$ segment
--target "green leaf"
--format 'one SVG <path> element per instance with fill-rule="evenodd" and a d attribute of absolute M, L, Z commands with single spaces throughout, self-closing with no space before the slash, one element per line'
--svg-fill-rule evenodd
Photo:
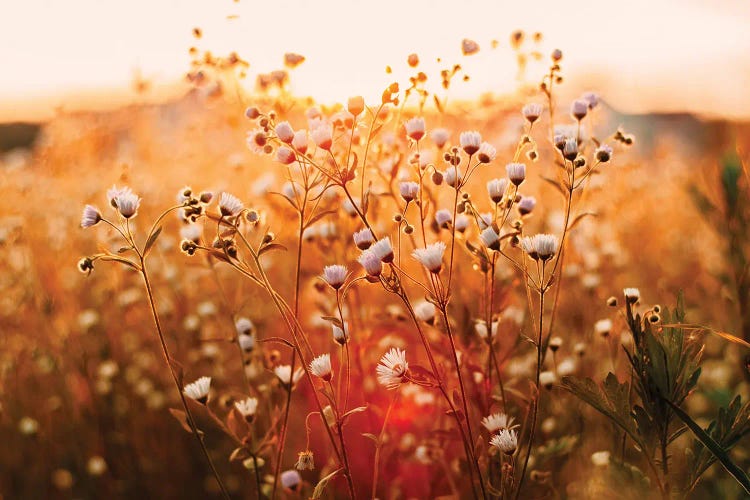
<path fill-rule="evenodd" d="M 636 428 L 631 413 L 631 405 L 629 399 L 629 383 L 620 383 L 614 374 L 609 373 L 600 388 L 591 378 L 581 379 L 572 376 L 562 377 L 562 387 L 607 417 L 628 434 L 639 447 L 645 451 L 649 448 Z"/>
<path fill-rule="evenodd" d="M 164 226 L 160 226 L 153 232 L 152 232 L 146 242 L 143 253 L 144 257 L 148 255 L 154 244 L 161 233 Z"/>
<path fill-rule="evenodd" d="M 678 406 L 665 399 L 665 402 L 671 407 L 674 412 L 690 429 L 696 437 L 713 455 L 737 481 L 750 496 L 750 479 L 744 471 L 732 461 L 727 451 L 718 443 L 705 431 L 686 413 Z"/>
<path fill-rule="evenodd" d="M 313 499 L 317 499 L 322 498 L 322 495 L 329 481 L 338 473 L 343 470 L 341 468 L 334 471 L 323 478 L 319 481 L 314 490 L 310 498 Z"/>

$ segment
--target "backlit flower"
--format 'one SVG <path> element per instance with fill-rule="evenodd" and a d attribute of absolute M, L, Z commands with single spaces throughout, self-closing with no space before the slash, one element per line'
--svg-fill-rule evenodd
<path fill-rule="evenodd" d="M 312 374 L 316 376 L 321 378 L 326 381 L 330 381 L 332 378 L 332 369 L 331 365 L 330 354 L 326 353 L 315 358 L 311 361 L 309 367 Z"/>
<path fill-rule="evenodd" d="M 418 141 L 425 136 L 425 122 L 424 118 L 420 117 L 416 117 L 406 121 L 405 125 L 406 135 L 414 141 Z"/>
<path fill-rule="evenodd" d="M 472 155 L 476 153 L 481 147 L 482 139 L 480 133 L 476 131 L 465 131 L 460 134 L 459 142 L 461 147 L 467 154 Z"/>
<path fill-rule="evenodd" d="M 509 416 L 504 413 L 495 413 L 485 417 L 484 417 L 481 423 L 488 431 L 491 434 L 495 433 L 503 429 L 511 430 L 519 426 L 514 424 L 514 418 Z"/>
<path fill-rule="evenodd" d="M 86 228 L 91 227 L 97 224 L 101 219 L 101 215 L 98 209 L 91 205 L 86 205 L 84 208 L 81 219 L 80 225 L 82 228 Z"/>
<path fill-rule="evenodd" d="M 298 459 L 294 466 L 298 470 L 314 470 L 314 460 L 313 451 L 308 450 L 298 453 Z"/>
<path fill-rule="evenodd" d="M 362 265 L 366 272 L 369 276 L 376 277 L 380 275 L 382 271 L 382 262 L 380 258 L 374 253 L 372 249 L 365 249 L 357 260 Z"/>
<path fill-rule="evenodd" d="M 389 263 L 393 261 L 394 257 L 393 247 L 392 246 L 389 237 L 385 236 L 387 237 L 382 238 L 376 242 L 370 247 L 369 251 L 373 252 L 381 261 L 385 263 Z"/>
<path fill-rule="evenodd" d="M 477 153 L 477 157 L 480 163 L 489 163 L 495 159 L 496 155 L 496 148 L 490 144 L 486 142 L 482 142 L 480 147 Z"/>
<path fill-rule="evenodd" d="M 450 211 L 446 209 L 439 209 L 435 214 L 435 220 L 437 224 L 440 228 L 445 228 L 447 229 L 452 221 L 452 215 Z"/>
<path fill-rule="evenodd" d="M 293 385 L 297 383 L 304 373 L 303 369 L 297 368 L 292 377 L 291 369 L 291 365 L 280 365 L 275 367 L 273 371 L 278 378 L 284 385 L 289 386 L 291 380 Z"/>
<path fill-rule="evenodd" d="M 586 115 L 588 111 L 589 107 L 589 102 L 585 100 L 580 99 L 572 102 L 570 111 L 572 116 L 577 120 L 582 120 Z"/>
<path fill-rule="evenodd" d="M 115 201 L 118 210 L 123 217 L 127 219 L 135 216 L 140 205 L 141 198 L 131 191 L 123 194 L 118 195 Z"/>
<path fill-rule="evenodd" d="M 251 320 L 245 317 L 239 317 L 235 322 L 235 329 L 239 335 L 251 335 L 254 331 L 254 326 Z"/>
<path fill-rule="evenodd" d="M 245 399 L 234 402 L 234 406 L 248 423 L 252 422 L 256 413 L 258 404 L 258 399 L 253 397 L 249 397 Z"/>
<path fill-rule="evenodd" d="M 185 386 L 183 390 L 184 395 L 193 399 L 204 405 L 207 403 L 211 380 L 211 378 L 209 377 L 204 376 Z"/>
<path fill-rule="evenodd" d="M 521 163 L 510 163 L 506 165 L 506 172 L 510 181 L 515 185 L 518 186 L 525 180 L 526 174 L 526 168 L 525 164 Z"/>
<path fill-rule="evenodd" d="M 531 237 L 526 237 L 522 238 L 521 243 L 522 248 L 532 259 L 546 261 L 553 257 L 557 251 L 558 247 L 558 240 L 554 235 L 544 234 L 538 234 Z"/>
<path fill-rule="evenodd" d="M 222 216 L 234 216 L 240 213 L 244 207 L 242 202 L 238 198 L 231 194 L 226 192 L 222 192 L 219 202 L 219 208 Z"/>
<path fill-rule="evenodd" d="M 338 290 L 344 283 L 348 274 L 347 266 L 339 265 L 333 265 L 329 266 L 326 266 L 323 271 L 323 278 L 329 286 L 331 286 L 334 290 Z"/>
<path fill-rule="evenodd" d="M 409 182 L 400 182 L 399 187 L 400 193 L 402 198 L 408 203 L 412 201 L 417 197 L 419 190 L 419 184 L 410 180 Z"/>
<path fill-rule="evenodd" d="M 446 247 L 445 242 L 440 241 L 428 245 L 423 249 L 415 249 L 411 255 L 416 259 L 432 273 L 439 273 L 442 267 L 442 260 Z"/>
<path fill-rule="evenodd" d="M 427 301 L 423 300 L 414 305 L 414 314 L 418 320 L 422 321 L 431 325 L 434 321 L 436 313 L 436 308 L 434 304 Z"/>
<path fill-rule="evenodd" d="M 496 232 L 492 226 L 489 226 L 480 233 L 480 239 L 485 246 L 490 249 L 498 251 L 500 248 L 500 243 L 499 236 Z"/>
<path fill-rule="evenodd" d="M 518 437 L 515 430 L 502 429 L 498 434 L 494 435 L 490 441 L 490 445 L 494 446 L 504 454 L 509 456 L 514 454 L 517 448 L 518 442 Z"/>
<path fill-rule="evenodd" d="M 523 196 L 517 206 L 520 215 L 526 215 L 532 212 L 536 205 L 536 198 L 529 196 Z"/>
<path fill-rule="evenodd" d="M 329 151 L 332 146 L 332 131 L 330 125 L 320 124 L 312 129 L 311 132 L 312 139 L 319 148 Z"/>
<path fill-rule="evenodd" d="M 288 121 L 284 121 L 277 124 L 275 128 L 275 132 L 279 140 L 287 144 L 291 144 L 293 140 L 295 135 L 294 131 Z"/>
<path fill-rule="evenodd" d="M 365 250 L 370 247 L 375 240 L 371 230 L 369 228 L 365 228 L 359 231 L 358 231 L 353 234 L 353 239 L 357 247 L 361 250 Z"/>
<path fill-rule="evenodd" d="M 376 369 L 377 373 L 378 382 L 390 390 L 396 389 L 403 381 L 406 375 L 408 368 L 405 351 L 397 348 L 393 348 L 382 357 Z"/>
<path fill-rule="evenodd" d="M 487 190 L 490 198 L 495 204 L 500 203 L 504 195 L 506 190 L 509 183 L 508 179 L 502 178 L 504 179 L 493 179 L 487 182 Z"/>
<path fill-rule="evenodd" d="M 522 112 L 523 115 L 529 123 L 533 123 L 542 115 L 543 109 L 541 105 L 536 103 L 529 103 L 523 107 Z"/>
<path fill-rule="evenodd" d="M 446 129 L 442 128 L 432 130 L 430 136 L 432 140 L 438 148 L 442 148 L 448 140 L 450 136 L 450 132 Z"/>

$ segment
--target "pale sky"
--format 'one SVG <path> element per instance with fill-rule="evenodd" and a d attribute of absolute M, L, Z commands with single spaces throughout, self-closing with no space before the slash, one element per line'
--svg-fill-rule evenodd
<path fill-rule="evenodd" d="M 467 98 L 484 91 L 508 92 L 514 87 L 515 66 L 508 42 L 512 30 L 541 31 L 545 34 L 544 50 L 560 47 L 565 53 L 564 70 L 572 84 L 591 87 L 624 111 L 689 111 L 750 118 L 750 1 L 662 0 L 597 1 L 593 0 L 488 1 L 352 0 L 127 0 L 5 0 L 0 15 L 0 58 L 4 70 L 0 82 L 0 116 L 22 116 L 34 104 L 36 113 L 49 114 L 55 105 L 66 104 L 71 95 L 97 91 L 126 92 L 136 69 L 160 86 L 177 82 L 188 69 L 187 48 L 195 44 L 222 56 L 234 50 L 251 63 L 250 76 L 280 68 L 285 51 L 304 54 L 308 60 L 292 74 L 294 92 L 327 101 L 342 101 L 356 93 L 375 98 L 393 78 L 404 79 L 407 54 L 417 52 L 424 63 L 420 68 L 437 81 L 435 58 L 464 64 L 473 80 L 457 87 L 455 94 Z M 478 41 L 481 53 L 467 58 L 460 57 L 460 41 L 465 37 Z M 205 35 L 198 42 L 192 38 L 192 27 L 201 27 Z M 497 50 L 489 50 L 492 38 L 501 41 Z M 384 67 L 391 64 L 396 74 L 386 76 Z"/>

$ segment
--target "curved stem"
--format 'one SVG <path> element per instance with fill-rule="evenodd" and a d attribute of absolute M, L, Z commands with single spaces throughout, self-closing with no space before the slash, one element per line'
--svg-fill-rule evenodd
<path fill-rule="evenodd" d="M 179 394 L 186 416 L 186 420 L 188 424 L 199 443 L 202 451 L 210 467 L 224 498 L 229 500 L 230 496 L 211 458 L 204 442 L 197 428 L 187 402 L 178 378 L 171 363 L 171 358 L 163 333 L 156 307 L 151 286 L 145 266 L 145 258 L 139 254 L 141 263 L 141 271 L 150 305 L 153 318 L 161 345 L 163 354 L 167 363 L 169 370 Z"/>
<path fill-rule="evenodd" d="M 379 460 L 383 437 L 384 437 L 387 424 L 390 414 L 398 398 L 398 392 L 396 392 L 387 409 L 384 419 L 383 425 L 376 444 L 376 448 L 374 460 L 372 492 L 371 499 L 375 500 L 376 496 L 377 487 L 379 471 Z"/>

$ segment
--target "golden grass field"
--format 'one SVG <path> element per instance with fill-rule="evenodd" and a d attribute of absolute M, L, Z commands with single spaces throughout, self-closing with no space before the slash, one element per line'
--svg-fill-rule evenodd
<path fill-rule="evenodd" d="M 746 124 L 675 115 L 626 115 L 608 106 L 606 94 L 576 119 L 568 102 L 529 84 L 513 96 L 449 102 L 440 107 L 418 77 L 384 93 L 382 101 L 325 105 L 272 87 L 250 94 L 238 89 L 231 75 L 239 62 L 226 60 L 192 72 L 194 88 L 184 96 L 158 104 L 134 104 L 112 111 L 60 113 L 44 124 L 34 148 L 5 154 L 0 170 L 0 326 L 0 498 L 581 498 L 745 498 L 750 460 L 747 356 L 750 337 L 750 178 L 750 128 Z M 394 260 L 358 249 L 351 235 L 369 227 L 378 238 L 390 237 Z M 506 163 L 525 163 L 526 177 L 518 187 L 506 182 L 495 204 L 488 195 L 487 181 L 507 178 Z M 440 241 L 445 246 L 432 273 L 412 253 Z M 329 286 L 321 276 L 328 265 L 347 266 L 344 287 Z M 142 199 L 135 215 L 127 213 L 128 193 L 106 194 L 112 186 L 127 186 Z M 547 260 L 527 237 L 546 233 L 555 245 Z M 202 394 L 182 389 L 204 375 L 211 378 L 207 403 Z M 283 121 L 309 133 L 299 142 L 285 141 Z M 305 368 L 290 389 L 279 366 Z M 408 365 L 380 359 L 393 348 L 403 349 Z M 520 112 L 529 102 L 541 105 L 541 116 L 532 122 Z M 416 182 L 418 196 L 409 202 L 400 194 L 403 182 Z M 346 322 L 349 341 L 336 343 L 331 328 Z M 81 213 L 87 203 L 98 210 L 83 230 Z M 474 130 L 491 146 L 473 152 Z M 497 426 L 485 419 L 494 413 L 514 419 Z M 517 210 L 528 196 L 537 202 L 529 214 Z M 358 261 L 374 258 L 379 271 L 369 272 Z M 445 145 L 437 146 L 431 133 L 445 129 Z M 441 228 L 434 220 L 438 209 L 451 217 Z M 85 255 L 92 257 L 92 272 L 78 270 Z M 742 396 L 729 417 L 720 415 L 736 396 Z M 569 139 L 570 158 L 552 142 Z M 330 354 L 330 377 L 324 360 L 311 366 L 314 357 Z M 597 162 L 603 145 L 611 146 L 611 158 Z M 451 182 L 451 164 L 468 180 Z M 564 57 L 551 75 L 565 74 Z M 187 207 L 197 222 L 179 217 Z M 494 248 L 483 237 L 500 238 Z"/>

